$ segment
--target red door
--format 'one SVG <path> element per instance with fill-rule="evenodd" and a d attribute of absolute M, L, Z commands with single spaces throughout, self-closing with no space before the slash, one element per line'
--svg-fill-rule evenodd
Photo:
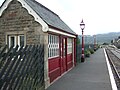
<path fill-rule="evenodd" d="M 67 56 L 66 58 L 67 54 L 67 50 L 66 45 L 67 39 L 66 38 L 62 38 L 61 43 L 62 44 L 61 47 L 61 74 L 65 72 L 66 70 L 67 72 Z"/>

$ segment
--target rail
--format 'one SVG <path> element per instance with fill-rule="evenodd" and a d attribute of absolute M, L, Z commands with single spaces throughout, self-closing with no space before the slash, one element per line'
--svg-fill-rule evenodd
<path fill-rule="evenodd" d="M 115 74 L 114 74 L 116 82 L 118 88 L 120 88 L 120 58 L 119 58 L 108 48 L 106 48 L 106 52 L 110 63 L 112 67 L 113 71 Z M 115 51 L 116 51 L 116 50 L 115 49 Z"/>

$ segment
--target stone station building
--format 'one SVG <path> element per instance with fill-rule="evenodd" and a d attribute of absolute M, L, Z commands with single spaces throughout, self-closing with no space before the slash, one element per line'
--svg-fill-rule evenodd
<path fill-rule="evenodd" d="M 44 72 L 45 84 L 46 88 L 55 80 L 63 74 L 75 66 L 76 62 L 76 33 L 71 30 L 60 18 L 59 16 L 52 11 L 47 8 L 36 1 L 34 0 L 5 0 L 1 7 L 0 8 L 0 46 L 3 46 L 7 44 L 9 47 L 13 45 L 15 45 L 14 46 L 18 44 L 19 46 L 24 45 L 31 45 L 36 44 L 34 45 L 44 44 Z"/>

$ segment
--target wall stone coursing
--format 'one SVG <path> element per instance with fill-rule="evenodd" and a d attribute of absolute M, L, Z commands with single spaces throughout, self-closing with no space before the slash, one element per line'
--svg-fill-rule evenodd
<path fill-rule="evenodd" d="M 48 74 L 48 33 L 44 33 L 42 30 L 42 26 L 37 22 L 35 21 L 33 16 L 30 15 L 26 9 L 22 7 L 22 6 L 17 0 L 13 0 L 9 5 L 7 9 L 3 12 L 2 16 L 0 16 L 0 46 L 4 46 L 5 45 L 7 41 L 5 41 L 6 39 L 6 35 L 10 34 L 8 33 L 17 34 L 15 33 L 21 34 L 21 32 L 25 34 L 26 36 L 26 43 L 27 45 L 32 44 L 44 44 L 44 71 L 45 85 L 46 89 L 50 84 L 48 83 L 50 82 Z"/>
<path fill-rule="evenodd" d="M 38 44 L 42 43 L 43 45 L 43 42 L 39 42 L 41 41 L 39 39 L 43 40 L 44 36 L 44 34 L 42 30 L 42 26 L 37 22 L 35 21 L 33 16 L 30 15 L 26 9 L 22 7 L 22 6 L 17 0 L 13 0 L 9 5 L 8 7 L 3 13 L 0 17 L 0 47 L 2 44 L 2 46 L 6 44 L 7 41 L 5 41 L 6 39 L 5 40 L 6 36 L 6 32 L 14 32 L 12 33 L 16 32 L 18 33 L 22 31 L 23 33 L 23 31 L 26 33 L 24 33 L 26 36 L 26 44 Z M 40 27 L 39 28 L 39 29 L 37 28 L 37 31 L 36 29 L 36 27 Z M 38 32 L 37 32 L 38 29 L 40 31 Z"/>

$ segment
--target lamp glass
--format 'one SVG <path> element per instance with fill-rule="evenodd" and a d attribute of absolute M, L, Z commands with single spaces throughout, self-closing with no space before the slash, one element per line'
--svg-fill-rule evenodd
<path fill-rule="evenodd" d="M 85 26 L 85 24 L 80 24 L 81 29 L 84 30 Z"/>
<path fill-rule="evenodd" d="M 83 23 L 83 19 L 80 24 L 80 27 L 83 31 L 85 27 L 84 21 Z"/>

